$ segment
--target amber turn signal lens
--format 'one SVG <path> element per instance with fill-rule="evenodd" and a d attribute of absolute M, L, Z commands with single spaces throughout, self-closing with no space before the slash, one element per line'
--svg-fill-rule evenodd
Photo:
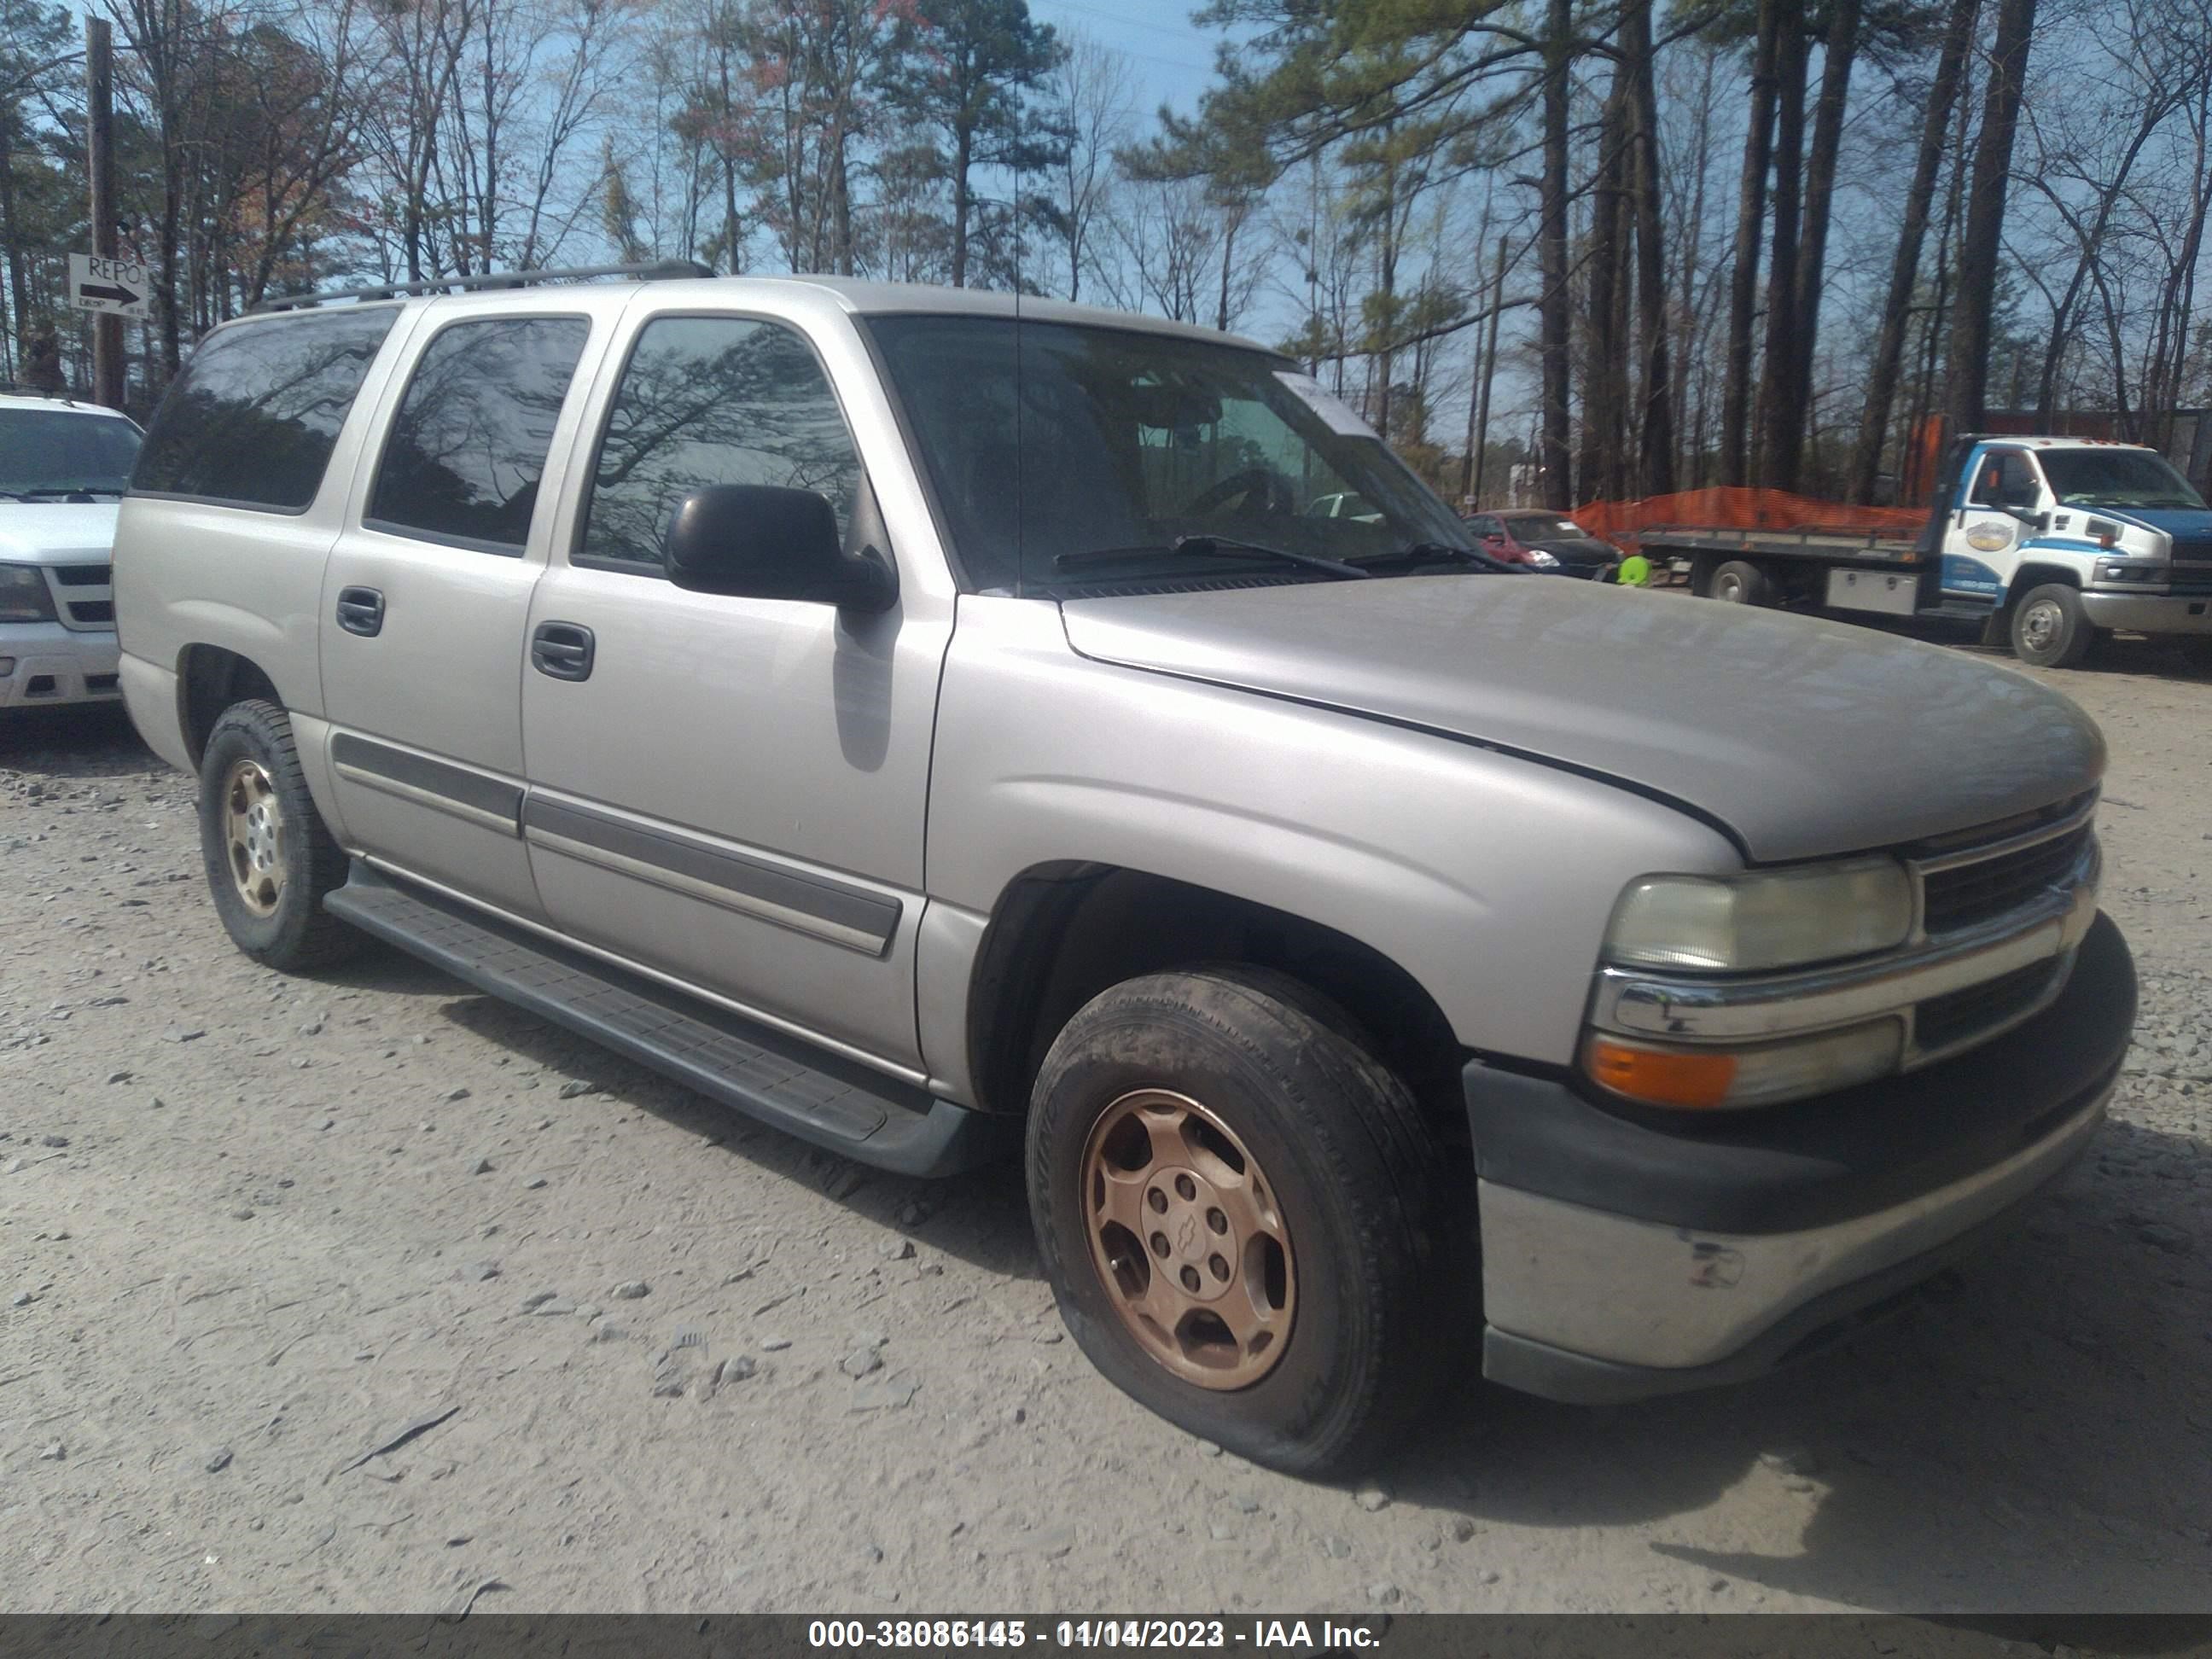
<path fill-rule="evenodd" d="M 1590 1039 L 1584 1060 L 1591 1079 L 1615 1093 L 1650 1104 L 1684 1109 L 1713 1109 L 1725 1104 L 1737 1070 L 1736 1056 L 1725 1053 L 1692 1053 L 1643 1048 L 1601 1036 Z"/>

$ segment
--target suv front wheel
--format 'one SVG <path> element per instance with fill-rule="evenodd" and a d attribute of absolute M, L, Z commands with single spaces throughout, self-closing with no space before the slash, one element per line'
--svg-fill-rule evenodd
<path fill-rule="evenodd" d="M 267 966 L 289 972 L 329 965 L 356 950 L 362 935 L 323 911 L 322 898 L 345 880 L 349 860 L 320 818 L 301 772 L 288 716 L 277 705 L 258 700 L 233 704 L 216 720 L 200 763 L 199 814 L 204 865 L 216 910 L 239 950 Z"/>
<path fill-rule="evenodd" d="M 1078 1012 L 1052 1046 L 1037 1081 L 1026 1138 L 1029 1195 L 1046 1274 L 1068 1328 L 1094 1365 L 1158 1415 L 1254 1462 L 1301 1475 L 1351 1468 L 1376 1454 L 1427 1403 L 1450 1333 L 1464 1328 L 1453 1294 L 1462 1277 L 1435 1264 L 1441 1174 L 1433 1136 L 1404 1085 L 1364 1049 L 1341 1012 L 1287 976 L 1243 968 L 1204 968 L 1134 978 L 1103 993 Z"/>

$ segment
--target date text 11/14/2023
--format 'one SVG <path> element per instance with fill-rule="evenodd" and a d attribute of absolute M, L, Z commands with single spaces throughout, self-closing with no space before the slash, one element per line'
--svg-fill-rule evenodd
<path fill-rule="evenodd" d="M 1373 1649 L 1379 1646 L 1387 1621 L 1362 1622 L 1267 1617 L 1173 1619 L 1133 1617 L 1066 1618 L 815 1619 L 807 1626 L 808 1646 L 817 1649 L 891 1649 L 923 1651 L 1037 1646 L 1061 1648 L 1314 1650 L 1317 1648 Z"/>

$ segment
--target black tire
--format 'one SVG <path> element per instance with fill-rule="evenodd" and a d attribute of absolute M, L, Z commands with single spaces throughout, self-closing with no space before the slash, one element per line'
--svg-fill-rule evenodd
<path fill-rule="evenodd" d="M 2068 585 L 2054 583 L 2033 587 L 2014 605 L 2008 622 L 2010 647 L 2017 658 L 2034 666 L 2071 669 L 2084 663 L 2096 641 L 2096 630 L 2083 611 L 2078 591 Z"/>
<path fill-rule="evenodd" d="M 1079 1011 L 1051 1047 L 1038 1078 L 1027 1131 L 1028 1190 L 1044 1270 L 1069 1332 L 1102 1374 L 1158 1415 L 1255 1462 L 1301 1476 L 1355 1469 L 1381 1452 L 1429 1403 L 1453 1339 L 1468 1328 L 1474 1305 L 1462 1253 L 1437 1249 L 1448 1188 L 1434 1137 L 1405 1086 L 1361 1046 L 1342 1012 L 1285 976 L 1234 966 L 1144 975 L 1107 990 Z M 1290 1242 L 1295 1291 L 1285 1337 L 1265 1373 L 1244 1386 L 1207 1386 L 1187 1380 L 1139 1340 L 1093 1254 L 1084 1179 L 1093 1130 L 1121 1102 L 1152 1089 L 1198 1101 L 1235 1134 L 1264 1176 Z"/>
<path fill-rule="evenodd" d="M 2199 672 L 2212 671 L 2212 635 L 2179 636 L 2177 641 L 2184 662 L 2189 666 Z"/>
<path fill-rule="evenodd" d="M 1725 602 L 1770 608 L 1776 603 L 1776 592 L 1772 579 L 1763 567 L 1749 561 L 1731 560 L 1722 562 L 1713 569 L 1708 586 L 1709 597 Z"/>
<path fill-rule="evenodd" d="M 280 707 L 258 699 L 232 705 L 217 718 L 205 746 L 200 769 L 199 816 L 204 866 L 216 911 L 238 949 L 259 963 L 288 972 L 331 965 L 356 952 L 362 936 L 323 910 L 322 899 L 346 879 L 349 860 L 319 817 L 300 767 L 289 718 Z M 264 842 L 269 863 L 257 872 L 246 860 L 235 860 L 230 826 L 234 787 L 242 799 L 264 781 L 276 827 Z M 249 786 L 240 774 L 243 768 L 258 768 L 260 778 Z M 267 906 L 260 908 L 246 894 L 249 878 Z"/>

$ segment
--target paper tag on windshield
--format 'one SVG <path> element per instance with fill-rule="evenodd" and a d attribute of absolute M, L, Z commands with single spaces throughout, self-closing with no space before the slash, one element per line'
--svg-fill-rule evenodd
<path fill-rule="evenodd" d="M 1297 371 L 1276 371 L 1274 377 L 1317 415 L 1332 431 L 1342 435 L 1372 438 L 1377 435 L 1357 412 L 1321 386 L 1314 377 Z"/>

